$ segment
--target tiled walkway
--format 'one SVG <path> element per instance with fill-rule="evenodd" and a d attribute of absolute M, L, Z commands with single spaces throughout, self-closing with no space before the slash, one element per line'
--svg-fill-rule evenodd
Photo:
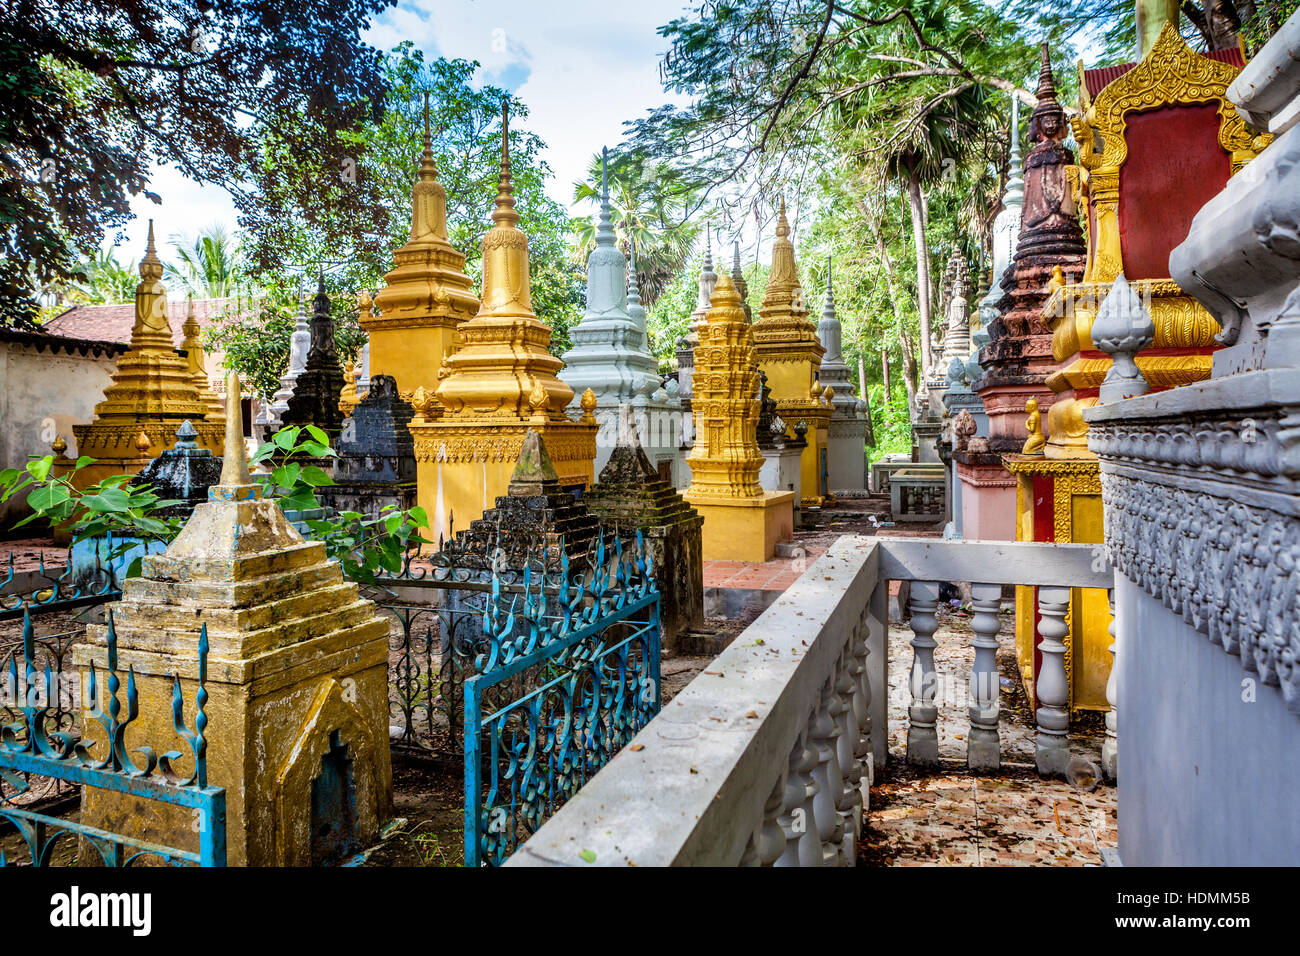
<path fill-rule="evenodd" d="M 787 559 L 776 559 L 760 564 L 735 561 L 704 561 L 704 587 L 715 587 L 784 590 L 792 585 L 827 548 L 812 546 L 807 548 L 807 556 L 803 558 Z"/>

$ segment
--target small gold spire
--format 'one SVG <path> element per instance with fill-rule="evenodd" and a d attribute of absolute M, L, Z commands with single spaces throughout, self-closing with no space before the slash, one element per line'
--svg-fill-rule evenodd
<path fill-rule="evenodd" d="M 161 279 L 164 269 L 163 265 L 156 252 L 153 220 L 149 219 L 146 253 L 139 264 L 139 271 L 143 280 L 150 281 L 156 281 Z"/>
<path fill-rule="evenodd" d="M 56 434 L 56 438 L 51 444 L 51 448 L 54 452 L 56 456 L 62 458 L 68 446 L 67 442 L 61 434 Z"/>
<path fill-rule="evenodd" d="M 598 402 L 597 398 L 593 390 L 588 387 L 583 392 L 580 399 L 580 406 L 584 412 L 581 421 L 585 424 L 595 424 L 596 420 L 594 415 Z"/>
<path fill-rule="evenodd" d="M 496 199 L 496 206 L 491 217 L 495 223 L 513 226 L 520 220 L 519 214 L 515 212 L 511 176 L 511 168 L 508 150 L 508 100 L 502 100 L 502 143 L 498 193 Z"/>
<path fill-rule="evenodd" d="M 142 429 L 135 439 L 134 445 L 137 451 L 142 455 L 147 453 L 153 442 L 147 433 Z"/>
<path fill-rule="evenodd" d="M 241 384 L 237 373 L 233 370 L 228 372 L 226 386 L 226 425 L 222 469 L 218 484 L 224 487 L 252 486 L 249 473 L 244 440 L 241 407 Z"/>
<path fill-rule="evenodd" d="M 427 90 L 424 94 L 424 119 L 423 148 L 419 177 L 421 181 L 429 182 L 438 180 L 438 172 L 432 151 L 430 126 L 429 95 Z"/>

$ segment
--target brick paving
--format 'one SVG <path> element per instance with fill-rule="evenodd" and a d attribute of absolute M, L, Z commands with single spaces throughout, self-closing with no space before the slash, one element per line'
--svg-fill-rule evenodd
<path fill-rule="evenodd" d="M 778 558 L 762 563 L 752 563 L 736 561 L 704 561 L 704 586 L 750 589 L 763 589 L 784 590 L 791 586 L 807 569 L 812 563 L 826 551 L 826 547 L 806 546 L 807 556 L 803 558 L 783 559 Z"/>

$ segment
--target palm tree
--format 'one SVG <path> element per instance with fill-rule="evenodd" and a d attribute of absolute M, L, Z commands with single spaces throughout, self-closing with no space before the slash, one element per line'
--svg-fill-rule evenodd
<path fill-rule="evenodd" d="M 635 245 L 638 280 L 644 304 L 650 306 L 687 263 L 700 227 L 689 219 L 703 204 L 698 192 L 685 185 L 676 171 L 668 163 L 639 160 L 635 155 L 610 156 L 609 185 L 613 220 L 619 245 L 626 256 Z M 586 181 L 574 183 L 574 201 L 598 205 L 601 198 L 601 157 L 595 154 L 588 168 Z M 573 255 L 575 262 L 584 263 L 595 243 L 595 221 L 590 217 L 572 220 Z"/>
<path fill-rule="evenodd" d="M 83 280 L 73 283 L 68 291 L 68 298 L 86 304 L 118 304 L 132 301 L 136 287 L 140 279 L 135 261 L 125 265 L 116 260 L 114 249 L 100 249 L 81 269 Z"/>
<path fill-rule="evenodd" d="M 990 112 L 984 88 L 970 82 L 965 82 L 935 93 L 927 91 L 891 109 L 890 132 L 878 146 L 868 148 L 875 162 L 888 178 L 898 182 L 908 201 L 916 260 L 919 315 L 923 373 L 930 365 L 932 296 L 926 191 L 946 180 L 955 181 L 956 173 L 973 159 L 977 146 L 982 144 Z"/>
<path fill-rule="evenodd" d="M 165 275 L 168 281 L 176 286 L 175 291 L 192 295 L 200 299 L 227 298 L 246 278 L 240 242 L 222 224 L 212 224 L 192 239 L 180 234 L 173 234 L 170 241 L 179 262 L 165 265 Z"/>

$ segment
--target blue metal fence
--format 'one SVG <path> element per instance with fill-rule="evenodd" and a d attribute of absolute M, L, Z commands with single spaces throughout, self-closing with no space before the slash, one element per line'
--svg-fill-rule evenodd
<path fill-rule="evenodd" d="M 92 664 L 87 682 L 88 716 L 102 728 L 105 738 L 94 747 L 105 751 L 101 759 L 72 731 L 57 729 L 55 675 L 49 666 L 37 669 L 30 615 L 24 615 L 22 681 L 16 659 L 9 660 L 4 709 L 18 718 L 0 727 L 0 775 L 8 788 L 0 788 L 0 818 L 14 825 L 26 844 L 33 866 L 49 865 L 56 841 L 67 835 L 95 849 L 106 866 L 125 866 L 149 856 L 174 865 L 224 866 L 226 862 L 226 806 L 224 789 L 208 786 L 206 756 L 206 675 L 208 643 L 206 624 L 200 632 L 198 686 L 193 727 L 186 725 L 180 679 L 174 676 L 172 703 L 174 729 L 189 748 L 194 768 L 186 774 L 179 766 L 184 754 L 174 750 L 159 754 L 147 746 L 127 751 L 125 732 L 139 714 L 134 669 L 127 671 L 126 714 L 122 715 L 116 632 L 111 615 L 108 623 L 106 693 L 100 694 L 100 678 Z M 13 800 L 28 790 L 28 776 L 43 776 L 194 810 L 198 851 L 146 842 L 19 806 Z M 0 867 L 7 862 L 0 851 Z"/>
<path fill-rule="evenodd" d="M 43 550 L 39 555 L 37 571 L 31 572 L 15 572 L 15 554 L 10 550 L 4 579 L 0 581 L 0 620 L 16 618 L 28 613 L 37 614 L 103 604 L 121 597 L 119 569 L 113 562 L 101 559 L 97 550 L 80 568 L 74 557 L 74 549 L 68 549 L 65 567 L 46 570 Z M 107 535 L 105 544 L 110 552 L 115 547 L 113 536 Z"/>
<path fill-rule="evenodd" d="M 522 593 L 503 592 L 499 577 L 493 576 L 491 596 L 482 615 L 484 639 L 473 676 L 464 682 L 465 746 L 465 866 L 499 865 L 559 807 L 618 752 L 660 709 L 660 658 L 659 591 L 649 572 L 641 535 L 629 553 L 618 539 L 608 557 L 602 536 L 589 571 L 571 580 L 566 555 L 555 586 L 548 586 L 547 575 L 525 570 Z"/>

